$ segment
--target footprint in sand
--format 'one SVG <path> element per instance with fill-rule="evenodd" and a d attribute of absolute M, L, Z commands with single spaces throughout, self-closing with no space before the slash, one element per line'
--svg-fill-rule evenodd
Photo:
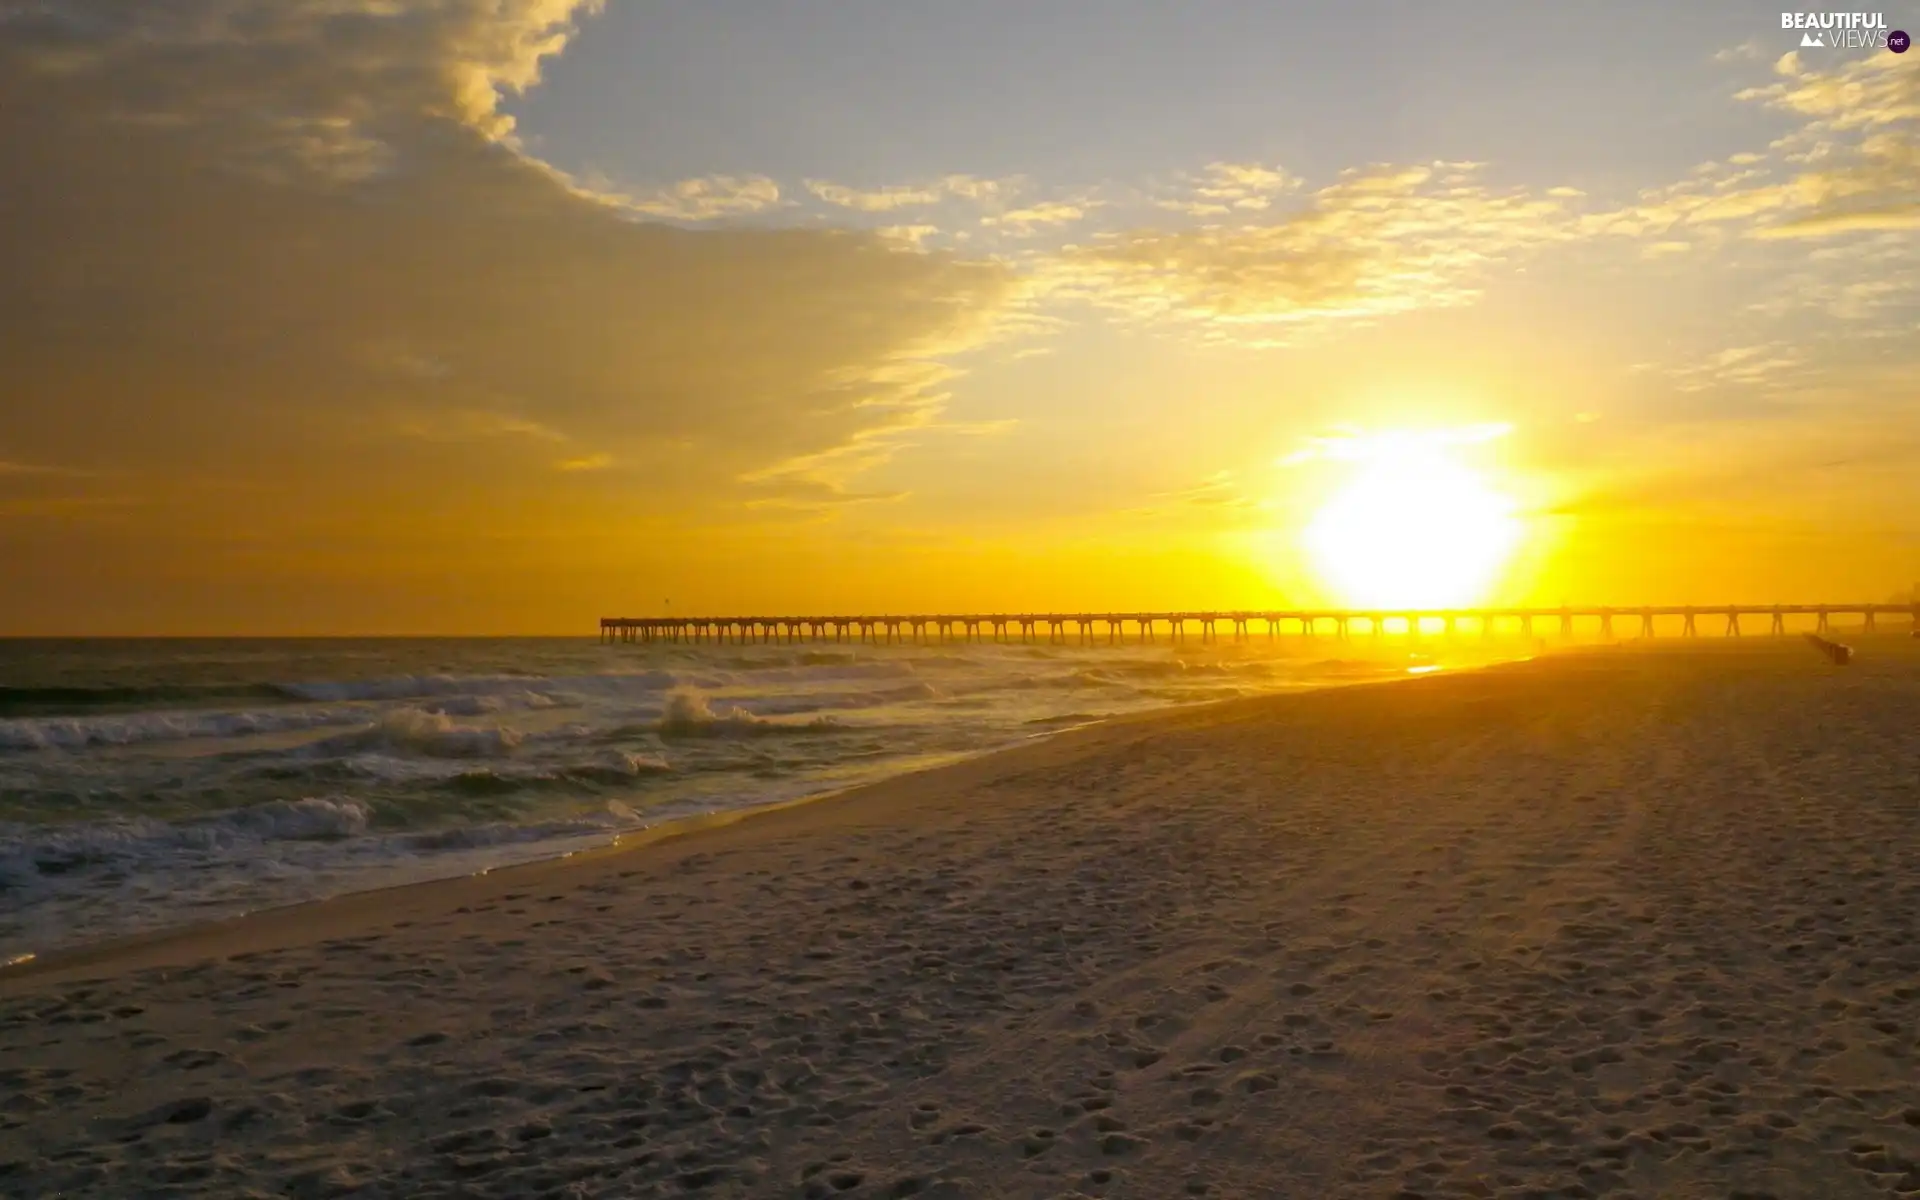
<path fill-rule="evenodd" d="M 1110 1132 L 1100 1139 L 1099 1145 L 1102 1153 L 1110 1157 L 1128 1155 L 1147 1145 L 1147 1140 L 1138 1136 L 1121 1132 Z"/>
<path fill-rule="evenodd" d="M 938 1131 L 931 1135 L 930 1142 L 935 1145 L 940 1145 L 951 1139 L 976 1136 L 987 1132 L 987 1127 L 981 1123 L 969 1121 L 960 1123 Z"/>
<path fill-rule="evenodd" d="M 194 1070 L 203 1068 L 225 1060 L 229 1057 L 222 1052 L 208 1049 L 183 1049 L 167 1056 L 161 1061 L 184 1070 Z"/>

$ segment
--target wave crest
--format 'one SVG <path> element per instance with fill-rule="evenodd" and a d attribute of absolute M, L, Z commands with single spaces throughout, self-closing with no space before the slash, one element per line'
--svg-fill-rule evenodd
<path fill-rule="evenodd" d="M 327 739 L 310 750 L 327 755 L 349 750 L 388 750 L 436 758 L 485 758 L 510 756 L 525 741 L 525 734 L 509 726 L 460 725 L 445 713 L 410 707 L 389 711 L 370 727 Z"/>
<path fill-rule="evenodd" d="M 818 717 L 803 724 L 774 721 L 733 705 L 717 712 L 702 693 L 685 690 L 670 693 L 656 729 L 661 738 L 765 735 L 772 733 L 817 732 L 843 729 L 840 723 L 828 717 Z"/>

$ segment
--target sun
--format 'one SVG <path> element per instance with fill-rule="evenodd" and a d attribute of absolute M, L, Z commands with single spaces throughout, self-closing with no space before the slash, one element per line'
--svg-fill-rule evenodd
<path fill-rule="evenodd" d="M 1447 439 L 1389 435 L 1369 439 L 1346 457 L 1356 461 L 1354 475 L 1316 514 L 1303 533 L 1306 549 L 1321 578 L 1348 605 L 1379 608 L 1464 607 L 1480 601 L 1513 554 L 1522 529 L 1511 499 L 1450 453 Z"/>

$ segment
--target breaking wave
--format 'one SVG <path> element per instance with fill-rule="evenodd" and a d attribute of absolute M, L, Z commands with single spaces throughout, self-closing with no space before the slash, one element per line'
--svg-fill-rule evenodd
<path fill-rule="evenodd" d="M 369 728 L 331 737 L 308 748 L 309 754 L 328 755 L 373 750 L 390 750 L 438 758 L 472 758 L 505 757 L 519 748 L 526 735 L 509 726 L 475 726 L 458 724 L 444 713 L 414 708 L 402 708 L 386 712 Z"/>
<path fill-rule="evenodd" d="M 698 692 L 680 691 L 671 694 L 656 727 L 662 738 L 678 738 L 763 735 L 784 733 L 829 732 L 843 728 L 841 723 L 829 717 L 821 716 L 804 723 L 783 722 L 756 714 L 738 706 L 729 706 L 717 711 L 710 706 L 708 698 Z"/>

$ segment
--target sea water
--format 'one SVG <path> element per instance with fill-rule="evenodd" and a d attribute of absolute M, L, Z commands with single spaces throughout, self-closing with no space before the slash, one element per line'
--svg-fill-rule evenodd
<path fill-rule="evenodd" d="M 1408 650 L 1369 655 L 1329 639 L 1173 644 L 1159 644 L 603 645 L 591 639 L 508 639 L 0 641 L 0 962 L 84 941 L 579 851 L 674 817 L 783 802 L 966 756 L 1120 713 L 1405 674 Z"/>

